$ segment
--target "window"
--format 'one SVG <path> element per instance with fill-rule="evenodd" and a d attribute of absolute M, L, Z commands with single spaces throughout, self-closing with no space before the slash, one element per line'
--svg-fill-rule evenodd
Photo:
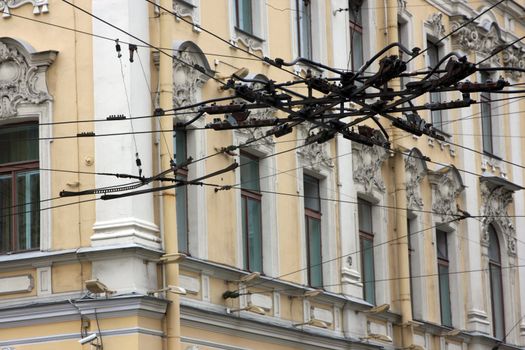
<path fill-rule="evenodd" d="M 312 59 L 312 17 L 311 0 L 296 0 L 296 18 L 298 50 L 298 56 L 305 58 Z"/>
<path fill-rule="evenodd" d="M 492 110 L 491 101 L 491 96 L 489 92 L 483 92 L 480 94 L 481 106 L 481 112 L 482 134 L 483 152 L 490 154 L 494 154 L 493 133 L 492 123 L 491 108 Z M 481 82 L 484 83 L 490 80 L 489 74 L 485 73 L 481 73 Z"/>
<path fill-rule="evenodd" d="M 253 14 L 252 7 L 252 0 L 235 0 L 236 27 L 241 30 L 249 34 L 254 34 L 254 30 L 252 14 Z"/>
<path fill-rule="evenodd" d="M 251 271 L 263 272 L 262 238 L 262 232 L 261 209 L 262 196 L 260 192 L 259 160 L 251 155 L 241 153 L 240 157 L 241 187 L 241 203 L 242 226 L 244 269 Z"/>
<path fill-rule="evenodd" d="M 38 138 L 39 132 L 37 124 L 20 124 L 12 126 L 2 127 L 0 131 L 0 139 L 2 143 L 0 150 L 0 252 L 22 251 L 38 249 L 40 245 L 40 197 L 39 174 L 39 153 Z"/>
<path fill-rule="evenodd" d="M 493 226 L 489 225 L 488 229 L 489 233 L 489 251 L 488 249 L 489 261 L 490 284 L 491 300 L 492 316 L 493 334 L 496 339 L 503 339 L 505 335 L 504 308 L 501 262 L 500 248 L 496 232 Z"/>
<path fill-rule="evenodd" d="M 363 284 L 363 299 L 372 304 L 376 304 L 375 297 L 375 277 L 374 254 L 374 238 L 372 222 L 372 206 L 370 203 L 363 200 L 358 200 L 358 215 L 360 239 L 361 263 L 361 272 Z"/>
<path fill-rule="evenodd" d="M 352 71 L 356 71 L 362 66 L 364 62 L 363 45 L 363 32 L 362 19 L 361 6 L 354 0 L 350 0 L 349 5 L 349 25 L 350 41 L 352 64 Z"/>
<path fill-rule="evenodd" d="M 429 69 L 436 67 L 440 59 L 439 51 L 439 47 L 431 41 L 427 39 L 427 47 L 428 61 Z M 431 122 L 436 129 L 443 130 L 443 115 L 441 110 L 435 110 L 431 112 Z M 442 103 L 442 97 L 440 92 L 431 92 L 430 95 L 430 103 Z M 435 79 L 439 78 L 439 74 L 434 73 L 431 79 Z"/>
<path fill-rule="evenodd" d="M 449 256 L 448 249 L 447 232 L 446 232 L 437 229 L 436 234 L 438 268 L 439 290 L 441 323 L 446 326 L 452 327 L 451 301 L 450 294 L 449 267 Z"/>
<path fill-rule="evenodd" d="M 413 223 L 413 219 L 407 218 L 407 230 L 408 238 L 407 236 L 408 248 L 409 267 L 410 285 L 411 304 L 412 314 L 412 318 L 414 318 L 414 295 L 415 297 L 414 283 L 413 279 L 415 275 L 415 267 L 414 265 L 416 261 L 415 256 L 414 242 L 415 240 L 415 233 L 412 232 Z"/>
<path fill-rule="evenodd" d="M 305 225 L 306 229 L 307 254 L 308 270 L 308 284 L 313 287 L 322 287 L 323 283 L 322 268 L 322 251 L 321 228 L 321 209 L 319 185 L 319 180 L 311 176 L 305 174 L 303 178 L 304 186 Z"/>
<path fill-rule="evenodd" d="M 176 218 L 177 228 L 178 248 L 179 252 L 189 253 L 188 216 L 188 195 L 187 186 L 176 187 Z M 174 141 L 173 139 L 175 161 L 178 166 L 187 160 L 187 135 L 185 130 L 176 130 L 174 133 Z M 188 170 L 185 166 L 177 169 L 176 174 L 176 178 L 183 181 L 187 181 L 188 177 Z"/>

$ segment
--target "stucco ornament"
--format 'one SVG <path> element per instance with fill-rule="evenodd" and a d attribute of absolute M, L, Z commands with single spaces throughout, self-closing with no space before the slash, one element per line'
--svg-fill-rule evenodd
<path fill-rule="evenodd" d="M 204 84 L 214 73 L 210 68 L 205 56 L 197 45 L 190 41 L 186 41 L 179 45 L 175 45 L 174 49 L 179 51 L 175 55 L 176 59 L 173 60 L 173 104 L 174 108 L 178 108 L 197 103 L 200 95 L 200 89 Z M 185 109 L 186 112 L 195 111 L 196 107 L 192 109 Z M 190 118 L 190 115 L 184 119 Z"/>
<path fill-rule="evenodd" d="M 494 22 L 485 21 L 480 24 L 470 23 L 452 34 L 452 47 L 455 49 L 459 49 L 467 54 L 473 51 L 479 53 L 483 56 L 491 56 L 493 52 L 506 43 L 502 38 L 498 24 Z M 451 29 L 453 32 L 469 20 L 462 16 L 455 16 L 451 18 Z M 488 60 L 487 64 L 501 65 L 500 54 L 495 54 Z"/>
<path fill-rule="evenodd" d="M 384 193 L 386 189 L 381 171 L 382 164 L 388 157 L 389 155 L 385 148 L 377 146 L 367 146 L 354 142 L 352 143 L 353 153 L 353 167 L 354 171 L 353 175 L 356 182 L 362 184 L 364 187 L 365 192 L 369 193 L 376 189 Z"/>
<path fill-rule="evenodd" d="M 450 222 L 458 218 L 459 213 L 458 212 L 457 198 L 464 188 L 461 178 L 456 168 L 452 167 L 445 167 L 437 171 L 429 171 L 429 180 L 432 185 L 432 209 L 439 218 L 442 223 Z"/>
<path fill-rule="evenodd" d="M 406 10 L 407 4 L 407 0 L 397 0 L 398 4 L 398 12 L 402 12 Z"/>
<path fill-rule="evenodd" d="M 190 17 L 194 24 L 199 24 L 200 21 L 198 7 L 199 7 L 198 0 L 173 0 L 173 11 L 178 15 L 182 17 Z M 180 18 L 176 17 L 177 21 Z"/>
<path fill-rule="evenodd" d="M 5 42 L 0 42 L 0 119 L 7 119 L 17 115 L 17 107 L 22 103 L 39 104 L 47 100 L 51 100 L 51 96 L 45 91 L 40 90 L 38 86 L 39 74 L 41 73 L 37 65 L 32 65 L 30 61 L 14 46 L 8 46 Z"/>
<path fill-rule="evenodd" d="M 426 165 L 422 159 L 422 155 L 417 149 L 413 149 L 407 157 L 405 157 L 406 185 L 407 207 L 411 209 L 421 209 L 423 206 L 423 201 L 421 195 L 420 184 L 426 174 Z"/>
<path fill-rule="evenodd" d="M 431 29 L 432 33 L 435 37 L 442 38 L 445 34 L 445 27 L 443 24 L 443 13 L 439 12 L 431 14 L 427 21 Z"/>
<path fill-rule="evenodd" d="M 319 171 L 323 168 L 331 168 L 334 166 L 329 152 L 329 142 L 319 144 L 317 143 L 313 143 L 303 147 L 300 147 L 297 152 L 302 158 L 307 168 L 317 171 Z M 306 140 L 309 135 L 309 129 L 314 125 L 308 122 L 304 122 L 297 127 L 299 140 Z"/>
<path fill-rule="evenodd" d="M 48 0 L 0 0 L 0 10 L 2 13 L 2 17 L 7 18 L 11 16 L 10 9 L 17 8 L 26 4 L 32 4 L 34 8 L 33 9 L 33 14 L 37 15 L 41 13 L 48 13 L 49 11 L 48 4 Z"/>
<path fill-rule="evenodd" d="M 525 48 L 512 46 L 502 52 L 502 59 L 504 67 L 511 67 L 525 69 Z M 522 77 L 522 72 L 516 71 L 507 71 L 506 74 L 516 80 Z"/>
<path fill-rule="evenodd" d="M 507 245 L 508 254 L 512 255 L 516 255 L 516 235 L 514 225 L 507 211 L 509 204 L 511 204 L 513 200 L 512 196 L 513 192 L 502 186 L 492 186 L 486 181 L 482 181 L 480 185 L 481 189 L 482 203 L 481 211 L 483 227 L 483 234 L 482 241 L 487 245 L 489 240 L 488 227 L 490 224 L 495 223 L 505 238 Z"/>

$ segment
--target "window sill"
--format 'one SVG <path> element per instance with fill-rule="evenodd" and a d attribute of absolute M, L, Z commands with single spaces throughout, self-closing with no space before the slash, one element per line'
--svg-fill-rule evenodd
<path fill-rule="evenodd" d="M 235 36 L 232 41 L 235 46 L 238 46 L 239 39 L 244 45 L 248 47 L 249 50 L 254 51 L 258 50 L 263 51 L 263 47 L 265 40 L 251 33 L 249 33 L 237 27 L 234 27 L 235 32 L 234 35 Z"/>

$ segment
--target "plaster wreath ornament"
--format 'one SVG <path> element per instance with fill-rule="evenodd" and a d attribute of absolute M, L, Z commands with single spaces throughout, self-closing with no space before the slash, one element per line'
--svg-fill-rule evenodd
<path fill-rule="evenodd" d="M 458 218 L 459 212 L 458 210 L 457 199 L 459 195 L 463 190 L 465 188 L 463 184 L 460 176 L 456 168 L 452 167 L 445 167 L 437 171 L 429 171 L 429 180 L 432 185 L 432 209 L 443 223 L 450 222 Z"/>
<path fill-rule="evenodd" d="M 39 67 L 30 65 L 25 57 L 17 48 L 9 46 L 0 41 L 0 119 L 5 119 L 13 117 L 17 115 L 17 108 L 19 104 L 24 103 L 39 104 L 52 98 L 46 91 L 40 91 L 37 87 L 38 81 Z"/>

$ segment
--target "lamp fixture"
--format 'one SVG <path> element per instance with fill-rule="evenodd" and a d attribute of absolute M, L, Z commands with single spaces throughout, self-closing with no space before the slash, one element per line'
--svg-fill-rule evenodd
<path fill-rule="evenodd" d="M 170 292 L 174 294 L 182 295 L 186 295 L 187 293 L 186 289 L 178 286 L 169 285 L 167 287 L 156 290 L 152 290 L 147 292 L 148 295 L 153 295 L 157 293 L 164 292 Z"/>
<path fill-rule="evenodd" d="M 235 309 L 226 308 L 226 312 L 229 314 L 236 312 L 243 311 L 249 311 L 260 315 L 264 315 L 266 314 L 265 310 L 261 307 L 249 303 L 246 307 Z"/>
<path fill-rule="evenodd" d="M 85 283 L 86 289 L 90 292 L 96 294 L 104 293 L 108 294 L 112 294 L 116 292 L 111 290 L 108 287 L 97 279 L 93 279 L 91 280 L 86 280 Z"/>
<path fill-rule="evenodd" d="M 391 342 L 393 341 L 391 337 L 387 335 L 374 333 L 368 333 L 368 335 L 359 339 L 364 340 L 368 340 L 372 339 L 373 340 L 377 340 L 385 342 Z"/>
<path fill-rule="evenodd" d="M 160 262 L 165 263 L 179 263 L 186 259 L 187 255 L 183 253 L 172 253 L 170 254 L 165 254 L 160 257 Z"/>
<path fill-rule="evenodd" d="M 380 305 L 373 307 L 370 309 L 362 311 L 363 313 L 376 314 L 382 313 L 388 311 L 390 308 L 390 304 L 383 304 L 381 305 Z"/>
<path fill-rule="evenodd" d="M 292 325 L 293 327 L 297 327 L 306 325 L 313 326 L 326 329 L 327 327 L 328 329 L 328 324 L 325 322 L 324 321 L 313 318 L 309 320 L 309 321 Z"/>

